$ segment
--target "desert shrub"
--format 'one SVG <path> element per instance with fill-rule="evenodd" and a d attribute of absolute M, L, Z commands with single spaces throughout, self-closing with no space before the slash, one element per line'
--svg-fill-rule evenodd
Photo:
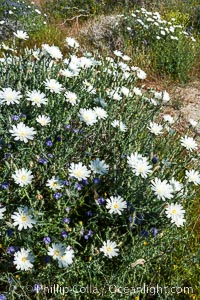
<path fill-rule="evenodd" d="M 102 58 L 98 53 L 94 56 L 90 53 L 78 53 L 78 44 L 73 38 L 67 38 L 66 42 L 72 53 L 64 58 L 58 47 L 45 44 L 39 49 L 22 49 L 23 38 L 27 38 L 27 33 L 16 35 L 20 41 L 13 44 L 13 48 L 5 49 L 4 54 L 0 61 L 0 95 L 1 109 L 0 128 L 1 162 L 0 185 L 0 213 L 1 231 L 0 238 L 1 298 L 16 299 L 63 299 L 63 286 L 65 295 L 71 299 L 127 299 L 134 297 L 142 299 L 150 299 L 153 295 L 159 299 L 187 299 L 198 292 L 196 285 L 187 277 L 174 275 L 174 265 L 178 265 L 177 260 L 182 254 L 190 255 L 184 262 L 193 266 L 189 269 L 195 271 L 198 263 L 198 249 L 188 250 L 188 246 L 193 240 L 191 234 L 195 216 L 190 214 L 200 181 L 200 175 L 198 171 L 198 145 L 194 139 L 196 122 L 190 120 L 189 126 L 181 136 L 176 129 L 176 121 L 169 115 L 162 115 L 162 109 L 170 103 L 170 95 L 165 91 L 160 92 L 140 86 L 147 74 L 139 68 L 128 64 L 131 58 L 116 50 L 111 57 Z M 157 285 L 181 287 L 173 293 L 169 289 L 167 295 L 154 289 Z M 143 287 L 144 282 L 152 290 L 144 293 L 134 287 Z M 189 292 L 183 290 L 184 285 L 191 288 Z"/>
<path fill-rule="evenodd" d="M 16 1 L 4 0 L 0 0 L 0 40 L 4 40 L 8 38 L 16 29 L 21 30 L 29 31 L 29 33 L 39 31 L 46 23 L 46 16 L 33 4 L 27 1 L 20 0 Z"/>
<path fill-rule="evenodd" d="M 163 20 L 158 12 L 151 12 L 141 7 L 141 10 L 137 10 L 129 14 L 122 17 L 117 30 L 117 34 L 121 34 L 122 37 L 124 37 L 125 47 L 131 47 L 133 55 L 137 55 L 138 50 L 144 52 L 149 57 L 150 54 L 152 67 L 161 74 L 170 74 L 174 79 L 178 79 L 181 81 L 185 81 L 188 79 L 189 73 L 196 60 L 197 50 L 198 47 L 195 39 L 191 34 L 186 31 L 182 25 L 177 25 L 174 18 L 170 21 Z"/>

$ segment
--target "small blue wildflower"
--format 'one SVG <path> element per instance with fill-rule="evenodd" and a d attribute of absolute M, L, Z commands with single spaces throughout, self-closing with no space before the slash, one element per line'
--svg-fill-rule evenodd
<path fill-rule="evenodd" d="M 2 189 L 8 189 L 9 187 L 9 183 L 7 182 L 5 182 L 0 185 Z"/>
<path fill-rule="evenodd" d="M 6 300 L 6 296 L 4 294 L 0 294 L 0 300 Z"/>
<path fill-rule="evenodd" d="M 46 155 L 51 158 L 55 157 L 52 155 L 54 154 L 49 153 Z"/>
<path fill-rule="evenodd" d="M 51 238 L 47 236 L 43 238 L 43 242 L 46 244 L 52 243 L 51 242 Z"/>
<path fill-rule="evenodd" d="M 62 231 L 61 235 L 63 238 L 67 238 L 68 236 L 68 232 L 64 231 Z"/>
<path fill-rule="evenodd" d="M 98 178 L 94 178 L 93 181 L 95 184 L 99 184 L 100 183 L 100 179 Z"/>
<path fill-rule="evenodd" d="M 75 186 L 78 191 L 81 191 L 82 189 L 82 185 L 78 183 L 76 183 Z"/>
<path fill-rule="evenodd" d="M 69 224 L 71 220 L 71 219 L 67 217 L 63 219 L 63 223 L 65 224 Z"/>
<path fill-rule="evenodd" d="M 38 161 L 39 163 L 43 164 L 47 164 L 48 163 L 47 159 L 43 158 L 39 158 Z"/>
<path fill-rule="evenodd" d="M 88 217 L 92 217 L 93 214 L 92 211 L 87 211 L 87 215 Z"/>
<path fill-rule="evenodd" d="M 10 228 L 6 230 L 6 233 L 8 237 L 11 237 L 13 233 L 12 228 L 11 230 Z"/>
<path fill-rule="evenodd" d="M 100 205 L 104 205 L 105 204 L 105 200 L 102 196 L 101 198 L 97 198 L 99 199 L 97 200 L 99 204 Z"/>
<path fill-rule="evenodd" d="M 91 229 L 88 231 L 88 235 L 91 236 L 94 234 L 92 230 Z"/>
<path fill-rule="evenodd" d="M 151 231 L 154 238 L 158 233 L 158 229 L 156 228 L 152 228 Z"/>
<path fill-rule="evenodd" d="M 158 157 L 154 156 L 152 159 L 152 163 L 155 164 L 158 162 Z"/>
<path fill-rule="evenodd" d="M 58 199 L 62 197 L 62 193 L 58 192 L 56 193 L 52 196 L 56 199 Z"/>
<path fill-rule="evenodd" d="M 52 147 L 53 146 L 53 142 L 50 140 L 49 139 L 46 143 L 47 146 Z"/>
<path fill-rule="evenodd" d="M 11 117 L 13 121 L 18 121 L 19 120 L 19 116 L 15 115 L 14 115 Z"/>

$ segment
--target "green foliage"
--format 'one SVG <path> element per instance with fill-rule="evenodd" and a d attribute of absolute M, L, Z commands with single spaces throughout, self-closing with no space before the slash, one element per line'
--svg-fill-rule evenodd
<path fill-rule="evenodd" d="M 188 22 L 188 16 L 180 14 L 169 14 L 168 17 L 172 17 L 171 21 L 167 21 L 162 19 L 159 13 L 149 12 L 142 8 L 141 10 L 136 10 L 122 18 L 116 31 L 116 35 L 121 35 L 124 39 L 125 47 L 131 47 L 133 55 L 137 61 L 137 52 L 141 50 L 151 61 L 151 67 L 160 74 L 169 74 L 174 79 L 178 79 L 182 82 L 187 81 L 191 70 L 196 60 L 198 46 L 194 37 L 184 29 L 183 25 L 177 25 L 177 19 L 181 19 L 185 26 Z"/>
<path fill-rule="evenodd" d="M 195 186 L 187 180 L 185 171 L 191 169 L 199 156 L 198 152 L 186 151 L 180 142 L 181 136 L 173 126 L 160 119 L 160 113 L 169 100 L 165 93 L 158 93 L 151 89 L 136 89 L 140 83 L 138 68 L 131 70 L 125 62 L 127 58 L 118 53 L 119 57 L 103 59 L 98 53 L 94 58 L 89 52 L 82 56 L 73 49 L 71 55 L 63 60 L 58 49 L 46 45 L 41 49 L 25 49 L 22 54 L 21 42 L 18 49 L 18 56 L 6 49 L 0 67 L 0 81 L 2 89 L 8 87 L 21 93 L 22 97 L 18 103 L 10 103 L 10 97 L 5 101 L 2 95 L 2 115 L 0 120 L 1 154 L 0 196 L 2 206 L 6 207 L 5 215 L 1 219 L 1 252 L 2 258 L 0 262 L 2 287 L 9 300 L 24 297 L 28 299 L 47 299 L 52 296 L 56 299 L 62 299 L 63 295 L 59 292 L 44 293 L 44 285 L 47 289 L 53 286 L 68 287 L 66 296 L 72 299 L 82 299 L 84 293 L 84 299 L 128 299 L 140 295 L 140 299 L 147 299 L 152 295 L 134 291 L 133 287 L 141 287 L 145 284 L 153 289 L 156 285 L 169 286 L 191 287 L 194 293 L 198 292 L 197 287 L 196 266 L 199 260 L 196 245 L 188 252 L 188 246 L 194 241 L 186 227 L 178 228 L 167 219 L 165 209 L 167 204 L 177 202 L 183 206 L 186 211 L 187 226 L 192 225 L 194 221 L 190 214 L 196 194 Z M 58 268 L 58 261 L 47 256 L 49 245 L 60 242 L 66 247 L 71 246 L 76 253 L 72 263 L 66 268 Z M 90 163 L 97 158 L 104 160 L 109 167 L 108 172 L 92 171 L 86 181 L 79 178 L 71 177 L 69 169 L 72 163 L 81 163 L 89 169 Z M 169 182 L 174 176 L 178 184 L 183 183 L 181 191 L 173 191 L 173 199 L 159 199 L 151 189 L 152 180 L 158 177 Z M 11 246 L 17 247 L 14 252 L 22 248 L 29 248 L 35 257 L 33 268 L 27 271 L 16 270 L 12 258 Z M 14 224 L 11 216 L 20 207 L 29 207 L 37 225 L 20 231 Z M 140 153 L 151 166 L 152 172 L 145 177 L 133 172 L 126 157 L 136 152 Z M 36 130 L 36 136 L 26 143 L 15 140 L 10 131 L 21 122 Z M 80 116 L 82 108 L 92 109 L 104 107 L 108 117 L 88 126 L 89 116 L 82 122 Z M 118 215 L 109 212 L 105 204 L 110 197 L 120 195 L 127 203 L 127 208 Z M 33 175 L 32 183 L 21 187 L 12 179 L 15 171 L 22 168 L 30 170 Z M 111 259 L 104 257 L 100 250 L 103 241 L 109 240 L 116 241 L 120 255 Z M 44 93 L 48 100 L 47 105 L 38 106 L 37 98 L 33 102 L 27 101 L 27 93 L 36 90 Z M 48 90 L 44 83 L 50 79 L 54 79 L 63 87 L 59 92 Z M 161 122 L 163 134 L 153 134 L 149 128 L 151 122 Z M 41 126 L 36 119 L 41 114 L 50 117 L 51 123 L 47 126 Z M 60 190 L 54 190 L 55 185 L 48 187 L 46 182 L 55 176 L 62 186 Z M 178 299 L 179 295 L 171 293 L 166 295 L 161 293 L 156 298 L 170 300 Z M 75 93 L 77 100 L 74 106 L 66 97 L 68 91 Z M 33 290 L 34 284 L 43 285 L 38 295 Z M 195 136 L 191 126 L 184 132 L 189 136 Z M 43 239 L 47 236 L 51 238 L 51 244 L 45 244 Z M 138 259 L 144 259 L 145 263 L 132 266 Z M 92 292 L 81 292 L 81 288 L 89 287 Z M 118 293 L 121 288 L 126 287 L 126 293 Z M 177 260 L 184 255 L 182 266 Z M 187 299 L 188 295 L 181 292 L 182 299 Z M 178 265 L 176 274 L 173 265 Z M 122 100 L 113 99 L 118 95 Z M 4 188 L 7 181 L 8 187 Z M 62 221 L 67 217 L 67 222 Z"/>
<path fill-rule="evenodd" d="M 29 31 L 29 33 L 35 32 L 40 30 L 46 23 L 46 15 L 42 14 L 35 6 L 28 1 L 18 0 L 20 1 L 0 0 L 0 17 L 1 21 L 0 28 L 0 41 L 10 37 L 14 31 L 19 30 Z"/>

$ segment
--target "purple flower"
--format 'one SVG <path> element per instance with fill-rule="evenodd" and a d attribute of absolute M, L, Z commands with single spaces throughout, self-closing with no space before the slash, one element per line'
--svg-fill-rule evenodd
<path fill-rule="evenodd" d="M 42 285 L 40 284 L 34 284 L 33 289 L 34 292 L 39 293 L 39 291 L 43 289 Z"/>
<path fill-rule="evenodd" d="M 90 184 L 89 183 L 87 179 L 86 179 L 84 179 L 80 182 L 84 185 Z"/>
<path fill-rule="evenodd" d="M 12 118 L 13 121 L 18 121 L 19 120 L 19 116 L 15 115 L 13 115 Z"/>
<path fill-rule="evenodd" d="M 158 233 L 158 229 L 156 228 L 152 228 L 151 231 L 154 238 Z"/>
<path fill-rule="evenodd" d="M 68 212 L 69 214 L 70 208 L 70 207 L 66 207 L 65 209 L 67 213 Z"/>
<path fill-rule="evenodd" d="M 93 231 L 91 230 L 89 230 L 88 233 L 89 236 L 92 236 L 93 235 Z"/>
<path fill-rule="evenodd" d="M 62 197 L 62 193 L 58 192 L 56 193 L 52 196 L 56 199 L 58 199 Z"/>
<path fill-rule="evenodd" d="M 148 231 L 144 230 L 142 230 L 141 233 L 142 237 L 147 237 L 148 235 Z"/>
<path fill-rule="evenodd" d="M 87 211 L 87 215 L 88 217 L 92 217 L 93 214 L 92 211 Z"/>
<path fill-rule="evenodd" d="M 2 294 L 0 294 L 0 300 L 6 300 L 6 296 Z"/>
<path fill-rule="evenodd" d="M 11 153 L 5 153 L 5 159 L 8 159 L 9 156 L 11 156 Z"/>
<path fill-rule="evenodd" d="M 71 219 L 67 217 L 63 219 L 63 223 L 65 224 L 69 224 L 71 220 Z"/>
<path fill-rule="evenodd" d="M 101 198 L 97 198 L 99 199 L 97 200 L 99 204 L 100 205 L 104 205 L 105 204 L 105 200 L 102 196 Z"/>
<path fill-rule="evenodd" d="M 85 236 L 84 234 L 84 239 L 87 240 L 89 239 L 89 235 L 87 233 Z"/>
<path fill-rule="evenodd" d="M 63 185 L 67 186 L 68 184 L 69 186 L 69 181 L 68 180 L 64 180 L 63 183 Z"/>
<path fill-rule="evenodd" d="M 46 164 L 48 163 L 47 159 L 43 158 L 39 158 L 38 161 L 39 163 Z"/>
<path fill-rule="evenodd" d="M 51 238 L 47 236 L 43 238 L 43 242 L 46 244 L 49 244 L 51 242 Z"/>
<path fill-rule="evenodd" d="M 13 246 L 9 246 L 7 252 L 8 254 L 12 254 L 16 252 L 17 251 L 17 247 Z"/>
<path fill-rule="evenodd" d="M 94 178 L 93 181 L 95 184 L 99 184 L 100 183 L 100 179 L 98 178 Z"/>
<path fill-rule="evenodd" d="M 56 139 L 58 142 L 62 142 L 60 141 L 62 140 L 60 136 L 57 136 Z"/>
<path fill-rule="evenodd" d="M 6 235 L 7 233 L 8 237 L 11 237 L 13 233 L 12 228 L 11 230 L 10 228 L 6 230 Z"/>
<path fill-rule="evenodd" d="M 62 231 L 61 235 L 63 238 L 67 238 L 68 236 L 68 232 L 64 231 Z"/>
<path fill-rule="evenodd" d="M 133 217 L 131 216 L 130 217 L 129 215 L 128 220 L 130 223 L 133 221 Z"/>
<path fill-rule="evenodd" d="M 82 185 L 78 183 L 76 183 L 75 186 L 79 192 L 80 191 L 82 190 Z"/>
<path fill-rule="evenodd" d="M 158 162 L 158 157 L 154 156 L 152 159 L 152 163 L 155 164 Z"/>
<path fill-rule="evenodd" d="M 46 155 L 51 158 L 55 157 L 52 155 L 54 154 L 49 153 Z"/>
<path fill-rule="evenodd" d="M 44 257 L 44 261 L 47 265 L 47 263 L 50 263 L 50 256 L 46 256 Z"/>
<path fill-rule="evenodd" d="M 2 189 L 8 189 L 9 187 L 9 183 L 5 182 L 0 185 Z"/>
<path fill-rule="evenodd" d="M 26 114 L 22 114 L 21 113 L 20 118 L 24 119 L 22 118 L 26 118 Z"/>
<path fill-rule="evenodd" d="M 66 126 L 65 124 L 65 129 L 70 129 L 72 127 L 70 126 L 72 125 L 68 124 Z"/>
<path fill-rule="evenodd" d="M 53 142 L 50 140 L 49 139 L 46 143 L 47 146 L 52 147 L 53 146 Z"/>

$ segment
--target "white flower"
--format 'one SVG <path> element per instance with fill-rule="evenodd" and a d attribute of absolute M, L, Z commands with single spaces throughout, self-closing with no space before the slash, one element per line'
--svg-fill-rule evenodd
<path fill-rule="evenodd" d="M 36 133 L 36 132 L 33 127 L 29 127 L 27 126 L 22 122 L 21 122 L 16 125 L 13 125 L 11 130 L 9 130 L 13 137 L 15 137 L 14 140 L 19 140 L 24 142 L 27 143 L 29 139 L 32 140 L 33 140 L 34 136 Z"/>
<path fill-rule="evenodd" d="M 130 61 L 132 59 L 127 55 L 123 55 L 122 58 L 124 61 Z"/>
<path fill-rule="evenodd" d="M 25 32 L 21 30 L 17 30 L 17 32 L 13 34 L 19 39 L 25 40 L 29 38 L 29 37 L 26 32 Z"/>
<path fill-rule="evenodd" d="M 103 245 L 100 249 L 101 253 L 102 251 L 106 257 L 111 258 L 115 256 L 118 256 L 119 249 L 115 247 L 117 247 L 117 246 L 116 242 L 113 242 L 109 240 L 108 240 L 105 242 L 104 240 Z"/>
<path fill-rule="evenodd" d="M 61 189 L 63 187 L 62 183 L 63 182 L 54 176 L 52 178 L 48 180 L 46 186 L 53 190 L 54 191 Z"/>
<path fill-rule="evenodd" d="M 11 217 L 14 221 L 13 225 L 16 226 L 18 226 L 18 230 L 21 231 L 23 229 L 32 228 L 34 223 L 35 225 L 36 223 L 36 222 L 32 217 L 29 212 L 27 207 L 23 208 L 25 209 L 19 208 L 18 207 L 18 212 L 14 212 L 11 216 Z"/>
<path fill-rule="evenodd" d="M 127 87 L 123 86 L 121 88 L 121 92 L 124 96 L 129 97 L 127 96 L 131 96 L 130 91 Z"/>
<path fill-rule="evenodd" d="M 162 129 L 163 129 L 162 125 L 160 125 L 154 122 L 150 122 L 150 126 L 149 124 L 148 128 L 150 131 L 152 133 L 156 135 L 162 134 Z"/>
<path fill-rule="evenodd" d="M 146 158 L 142 158 L 144 159 L 138 159 L 136 163 L 135 162 L 135 166 L 132 169 L 132 170 L 135 174 L 136 176 L 140 176 L 139 175 L 143 178 L 147 178 L 148 174 L 152 172 L 152 166 L 147 162 Z"/>
<path fill-rule="evenodd" d="M 95 107 L 94 110 L 98 119 L 106 119 L 108 115 L 107 114 L 107 113 L 104 109 L 99 107 Z"/>
<path fill-rule="evenodd" d="M 147 75 L 143 70 L 139 69 L 135 72 L 137 73 L 137 77 L 142 80 L 146 79 Z"/>
<path fill-rule="evenodd" d="M 142 96 L 142 92 L 141 89 L 137 88 L 139 87 L 134 87 L 133 90 L 134 94 L 138 96 Z"/>
<path fill-rule="evenodd" d="M 58 264 L 60 268 L 65 268 L 69 266 L 69 265 L 73 263 L 74 254 L 74 250 L 72 249 L 70 249 L 72 248 L 68 246 L 65 251 L 63 255 L 62 256 L 58 258 Z"/>
<path fill-rule="evenodd" d="M 43 50 L 47 52 L 53 59 L 62 59 L 63 56 L 59 48 L 59 47 L 52 45 L 54 46 L 50 46 L 47 44 L 43 44 L 42 46 Z"/>
<path fill-rule="evenodd" d="M 122 57 L 123 53 L 121 51 L 115 50 L 113 53 L 118 57 Z"/>
<path fill-rule="evenodd" d="M 176 224 L 179 228 L 180 225 L 181 227 L 185 221 L 184 217 L 184 213 L 185 211 L 181 205 L 176 203 L 175 204 L 171 203 L 173 204 L 168 205 L 167 209 L 166 207 L 166 212 L 167 218 L 171 218 L 171 222 Z"/>
<path fill-rule="evenodd" d="M 53 92 L 59 94 L 63 89 L 62 85 L 57 81 L 54 79 L 49 79 L 48 81 L 48 78 L 45 82 L 45 86 L 47 90 L 48 89 L 49 91 L 53 93 Z"/>
<path fill-rule="evenodd" d="M 44 115 L 41 115 L 37 117 L 36 120 L 40 125 L 41 123 L 41 126 L 45 126 L 49 124 L 51 121 L 49 117 Z"/>
<path fill-rule="evenodd" d="M 155 194 L 158 198 L 159 199 L 163 200 L 167 199 L 171 199 L 173 197 L 172 192 L 173 194 L 173 189 L 171 185 L 172 184 L 167 183 L 167 181 L 166 180 L 162 181 L 156 177 L 155 179 L 151 181 L 152 185 L 151 184 L 151 189 L 153 190 Z"/>
<path fill-rule="evenodd" d="M 33 178 L 33 176 L 31 172 L 32 171 L 30 171 L 26 169 L 22 168 L 23 169 L 19 169 L 14 172 L 16 173 L 12 175 L 12 177 L 17 184 L 22 187 L 28 185 L 29 183 L 30 185 Z"/>
<path fill-rule="evenodd" d="M 27 100 L 32 102 L 32 105 L 36 105 L 37 107 L 41 107 L 41 104 L 47 104 L 48 100 L 49 99 L 45 98 L 47 96 L 43 93 L 39 93 L 41 92 L 34 90 L 32 91 L 27 93 Z"/>
<path fill-rule="evenodd" d="M 195 150 L 198 148 L 197 145 L 196 141 L 191 137 L 185 136 L 186 137 L 182 137 L 180 141 L 181 141 L 181 145 L 185 147 L 186 149 L 190 151 Z"/>
<path fill-rule="evenodd" d="M 6 210 L 6 208 L 4 207 L 0 207 L 0 219 L 3 219 L 4 215 L 3 214 Z"/>
<path fill-rule="evenodd" d="M 104 160 L 101 160 L 98 158 L 92 161 L 90 161 L 90 166 L 91 170 L 98 174 L 103 175 L 108 173 L 109 167 L 105 162 Z"/>
<path fill-rule="evenodd" d="M 165 122 L 169 122 L 171 124 L 175 123 L 174 122 L 174 120 L 172 116 L 168 114 L 167 114 L 163 116 L 163 118 Z"/>
<path fill-rule="evenodd" d="M 121 215 L 121 211 L 123 211 L 126 207 L 127 209 L 127 204 L 123 199 L 121 196 L 113 197 L 112 195 L 109 200 L 108 198 L 106 201 L 106 208 L 109 209 L 109 213 L 112 214 L 117 214 Z"/>
<path fill-rule="evenodd" d="M 68 102 L 73 106 L 76 104 L 78 96 L 77 98 L 77 95 L 74 93 L 69 91 L 68 90 L 65 94 L 66 101 Z"/>
<path fill-rule="evenodd" d="M 58 264 L 60 268 L 65 268 L 69 266 L 69 265 L 73 263 L 74 254 L 74 250 L 69 246 L 66 248 L 63 244 L 59 243 L 57 244 L 53 243 L 51 248 L 49 245 L 48 250 L 48 255 L 52 257 L 54 260 L 58 260 Z"/>
<path fill-rule="evenodd" d="M 48 250 L 48 255 L 52 257 L 54 260 L 59 259 L 63 254 L 64 256 L 65 248 L 61 243 L 56 244 L 54 243 L 53 243 L 51 248 L 49 245 Z"/>
<path fill-rule="evenodd" d="M 189 121 L 189 122 L 192 127 L 196 127 L 198 123 L 198 122 L 190 118 Z"/>
<path fill-rule="evenodd" d="M 91 172 L 92 171 L 88 170 L 86 166 L 85 166 L 80 162 L 76 164 L 75 163 L 71 163 L 70 168 L 67 170 L 69 171 L 69 175 L 78 179 L 79 180 L 85 180 L 90 176 Z"/>
<path fill-rule="evenodd" d="M 186 180 L 187 178 L 188 182 L 191 182 L 195 184 L 195 185 L 199 185 L 200 183 L 200 176 L 199 172 L 192 169 L 188 171 L 186 171 Z"/>
<path fill-rule="evenodd" d="M 79 114 L 80 120 L 84 122 L 88 125 L 90 126 L 96 123 L 97 121 L 97 116 L 94 110 L 90 109 L 80 109 Z"/>
<path fill-rule="evenodd" d="M 22 97 L 21 93 L 11 89 L 12 88 L 3 88 L 1 92 L 0 90 L 0 103 L 6 103 L 8 105 L 17 103 L 16 104 L 20 103 L 19 102 L 19 101 Z"/>
<path fill-rule="evenodd" d="M 142 155 L 137 153 L 136 151 L 135 153 L 131 153 L 131 155 L 129 156 L 127 156 L 127 161 L 130 167 L 133 168 L 134 168 L 138 160 L 142 160 L 143 158 L 143 156 Z"/>
<path fill-rule="evenodd" d="M 107 95 L 113 99 L 114 100 L 120 101 L 122 98 L 122 96 L 117 92 L 119 91 L 112 90 L 108 92 L 107 91 Z"/>
<path fill-rule="evenodd" d="M 168 182 L 171 184 L 171 185 L 173 189 L 173 192 L 180 192 L 183 188 L 183 184 L 173 178 Z"/>
<path fill-rule="evenodd" d="M 31 254 L 29 249 L 25 250 L 23 247 L 22 249 L 14 253 L 14 265 L 16 265 L 16 269 L 19 270 L 26 271 L 31 269 L 32 268 L 33 268 L 34 256 Z"/>
<path fill-rule="evenodd" d="M 71 47 L 72 48 L 78 48 L 79 46 L 79 44 L 74 38 L 68 37 L 67 36 L 66 41 L 67 45 Z"/>
<path fill-rule="evenodd" d="M 111 126 L 115 127 L 113 128 L 119 127 L 120 129 L 120 131 L 125 132 L 127 130 L 127 126 L 121 121 L 117 120 L 114 120 L 111 124 Z"/>
<path fill-rule="evenodd" d="M 163 90 L 162 97 L 162 101 L 164 102 L 168 102 L 170 100 L 170 96 L 168 92 L 164 91 Z"/>

